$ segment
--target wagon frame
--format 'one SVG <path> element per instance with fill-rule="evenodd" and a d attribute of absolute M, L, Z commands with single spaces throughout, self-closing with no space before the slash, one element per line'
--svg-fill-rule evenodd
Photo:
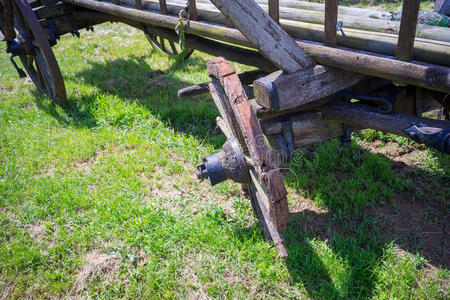
<path fill-rule="evenodd" d="M 217 10 L 199 9 L 204 1 L 189 0 L 185 6 L 174 0 L 172 4 L 165 1 L 123 0 L 100 1 L 94 0 L 0 0 L 0 40 L 5 41 L 10 58 L 20 77 L 30 76 L 39 91 L 60 105 L 67 101 L 63 78 L 51 48 L 64 33 L 79 36 L 81 29 L 92 29 L 95 25 L 106 22 L 121 22 L 142 30 L 153 47 L 158 51 L 178 59 L 187 59 L 195 49 L 218 56 L 207 63 L 207 70 L 212 81 L 179 90 L 180 99 L 204 93 L 210 93 L 220 113 L 216 123 L 228 139 L 221 152 L 205 157 L 195 172 L 199 179 L 209 179 L 212 185 L 230 179 L 242 184 L 243 189 L 249 194 L 254 212 L 259 218 L 266 238 L 274 242 L 281 257 L 287 257 L 288 253 L 284 246 L 283 231 L 287 230 L 289 215 L 286 190 L 280 168 L 292 158 L 297 147 L 338 137 L 344 146 L 350 144 L 352 131 L 371 128 L 404 136 L 450 154 L 450 123 L 447 118 L 450 107 L 450 47 L 445 43 L 436 44 L 433 49 L 426 40 L 416 40 L 420 0 L 405 0 L 397 39 L 387 36 L 383 43 L 390 46 L 394 56 L 339 46 L 348 40 L 336 32 L 342 30 L 342 24 L 338 20 L 338 0 L 325 0 L 323 30 L 320 43 L 297 38 L 295 28 L 280 24 L 280 0 L 268 0 L 266 4 L 260 5 L 261 0 L 210 0 Z M 421 117 L 422 113 L 436 107 L 442 109 L 448 120 L 438 120 Z M 227 60 L 254 66 L 257 70 L 237 75 Z M 440 9 L 448 15 L 449 0 L 439 2 Z M 17 65 L 16 56 L 21 61 L 25 71 Z"/>

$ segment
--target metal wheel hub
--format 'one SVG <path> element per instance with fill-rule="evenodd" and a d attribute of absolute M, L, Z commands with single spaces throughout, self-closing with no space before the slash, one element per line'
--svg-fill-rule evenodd
<path fill-rule="evenodd" d="M 229 179 L 239 183 L 250 183 L 250 178 L 248 168 L 245 162 L 244 157 L 235 138 L 231 137 L 226 142 L 219 153 L 208 156 L 203 158 L 203 163 L 198 165 L 196 173 L 198 179 L 209 179 L 212 186 Z"/>

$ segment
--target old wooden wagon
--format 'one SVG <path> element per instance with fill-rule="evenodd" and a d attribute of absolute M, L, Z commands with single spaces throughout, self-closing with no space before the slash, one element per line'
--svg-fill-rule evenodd
<path fill-rule="evenodd" d="M 287 227 L 289 214 L 286 191 L 280 168 L 291 159 L 297 147 L 334 138 L 340 137 L 344 146 L 350 142 L 352 131 L 369 128 L 405 136 L 446 153 L 450 153 L 450 123 L 447 118 L 450 107 L 450 28 L 418 24 L 420 0 L 404 0 L 401 22 L 389 19 L 384 13 L 361 9 L 338 7 L 337 0 L 326 0 L 325 5 L 291 0 L 199 0 L 195 1 L 167 0 L 0 0 L 0 39 L 6 42 L 11 61 L 21 77 L 30 76 L 38 89 L 59 104 L 66 102 L 66 92 L 62 76 L 51 47 L 57 43 L 60 36 L 69 33 L 79 37 L 81 29 L 90 29 L 103 22 L 122 22 L 144 31 L 151 45 L 158 51 L 179 59 L 187 59 L 195 49 L 218 56 L 207 63 L 207 69 L 212 81 L 180 90 L 179 97 L 183 98 L 209 92 L 221 113 L 216 122 L 228 139 L 220 153 L 205 157 L 197 169 L 197 176 L 201 179 L 208 178 L 213 185 L 228 179 L 241 183 L 250 196 L 253 209 L 261 223 L 267 238 L 273 240 L 282 258 L 287 256 L 282 234 Z M 255 71 L 237 74 L 225 59 L 257 67 Z M 440 108 L 447 120 L 423 118 L 422 113 L 434 108 Z M 449 1 L 438 1 L 437 6 L 442 17 L 449 14 Z"/>

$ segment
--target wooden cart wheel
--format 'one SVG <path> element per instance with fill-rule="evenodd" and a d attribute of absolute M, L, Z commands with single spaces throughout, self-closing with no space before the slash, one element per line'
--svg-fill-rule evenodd
<path fill-rule="evenodd" d="M 14 16 L 14 25 L 17 35 L 16 39 L 8 41 L 9 51 L 18 56 L 27 72 L 39 91 L 44 94 L 58 104 L 63 104 L 66 100 L 66 91 L 63 79 L 57 62 L 46 35 L 27 0 L 12 0 Z M 0 16 L 0 24 L 3 32 L 5 29 L 5 19 Z M 0 0 L 2 7 L 6 0 Z"/>
<path fill-rule="evenodd" d="M 253 209 L 260 221 L 266 238 L 273 240 L 281 257 L 286 258 L 287 252 L 284 246 L 282 232 L 286 230 L 289 214 L 286 189 L 280 171 L 275 165 L 269 154 L 269 147 L 255 114 L 248 100 L 241 83 L 237 75 L 225 59 L 218 57 L 207 62 L 207 69 L 212 81 L 209 85 L 211 94 L 221 115 L 217 120 L 218 125 L 227 137 L 236 139 L 246 160 L 249 180 L 247 184 L 251 199 Z"/>

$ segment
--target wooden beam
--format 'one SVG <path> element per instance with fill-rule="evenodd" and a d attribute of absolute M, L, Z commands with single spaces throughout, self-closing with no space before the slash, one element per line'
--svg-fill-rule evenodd
<path fill-rule="evenodd" d="M 325 22 L 324 20 L 325 28 L 325 35 L 324 44 L 331 47 L 336 47 L 337 37 L 336 31 L 337 21 L 338 1 L 336 0 L 326 0 L 325 3 Z"/>
<path fill-rule="evenodd" d="M 233 23 L 242 33 L 265 57 L 271 61 L 282 70 L 288 73 L 293 73 L 313 67 L 315 64 L 303 51 L 287 33 L 273 20 L 269 16 L 254 0 L 213 0 L 212 1 L 220 11 L 231 19 Z"/>
<path fill-rule="evenodd" d="M 295 148 L 327 140 L 344 135 L 344 129 L 342 123 L 339 123 L 323 119 L 320 111 L 308 111 L 306 112 L 300 112 L 284 116 L 281 118 L 277 118 L 260 121 L 263 130 L 266 135 L 275 135 L 283 132 L 283 123 L 289 120 L 292 131 L 293 143 Z"/>
<path fill-rule="evenodd" d="M 279 10 L 279 0 L 269 0 L 268 3 L 268 11 L 270 16 L 275 22 L 279 24 L 279 17 L 280 19 Z"/>
<path fill-rule="evenodd" d="M 189 10 L 190 20 L 198 20 L 198 14 L 196 4 L 196 0 L 188 0 Z"/>
<path fill-rule="evenodd" d="M 293 74 L 284 74 L 279 71 L 258 79 L 254 83 L 254 89 L 255 99 L 258 104 L 266 108 L 271 109 L 285 110 L 295 108 L 315 101 L 335 93 L 356 84 L 365 77 L 355 73 L 333 68 L 321 66 L 316 66 L 312 72 L 303 71 Z"/>
<path fill-rule="evenodd" d="M 418 117 L 411 115 L 399 113 L 386 114 L 380 113 L 373 106 L 343 101 L 334 101 L 321 107 L 322 117 L 326 119 L 342 122 L 362 129 L 366 128 L 370 128 L 403 136 L 409 137 L 404 130 L 413 125 L 421 124 L 422 126 L 446 129 L 450 127 L 450 121 L 438 120 L 426 118 Z"/>
<path fill-rule="evenodd" d="M 319 44 L 301 41 L 297 40 L 296 43 L 309 55 L 314 59 L 317 63 L 363 74 L 387 79 L 403 83 L 426 88 L 447 93 L 450 93 L 450 69 L 446 67 L 436 65 L 413 62 L 412 63 L 395 60 L 388 56 L 378 55 L 372 53 L 336 48 L 327 47 Z M 109 18 L 114 19 L 120 18 L 127 24 L 133 21 L 140 23 L 167 28 L 173 30 L 178 22 L 178 18 L 171 16 L 166 16 L 148 11 L 142 11 L 131 8 L 117 6 L 113 4 L 88 0 L 62 0 L 66 3 L 87 8 L 104 13 L 107 13 Z M 185 29 L 185 33 L 202 36 L 224 42 L 247 47 L 255 47 L 238 30 L 215 25 L 204 22 L 191 21 Z"/>
<path fill-rule="evenodd" d="M 413 54 L 413 50 L 418 17 L 420 5 L 420 0 L 404 0 L 403 5 L 401 22 L 398 40 L 395 57 L 398 59 L 404 61 L 411 61 Z"/>

